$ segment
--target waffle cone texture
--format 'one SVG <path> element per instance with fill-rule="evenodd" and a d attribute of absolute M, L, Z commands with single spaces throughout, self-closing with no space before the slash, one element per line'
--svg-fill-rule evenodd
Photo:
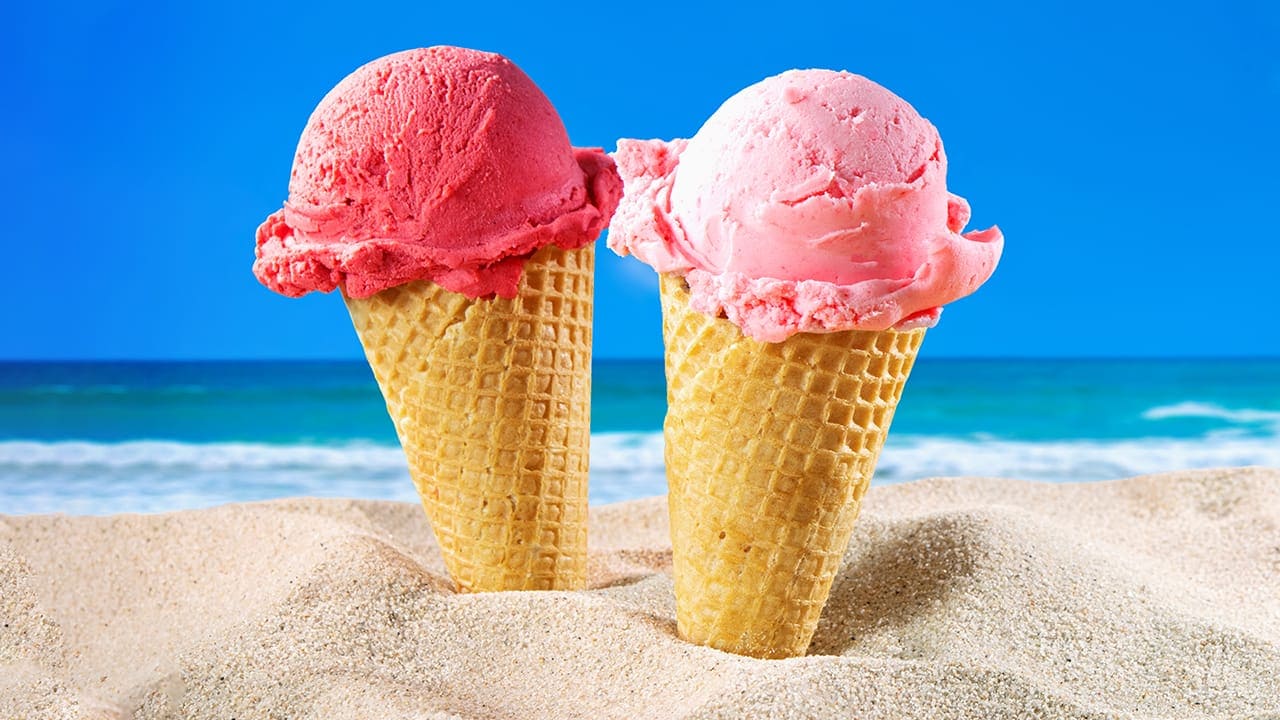
<path fill-rule="evenodd" d="M 346 298 L 347 306 L 396 428 L 413 479 L 453 580 L 460 591 L 569 590 L 586 586 L 587 494 L 594 245 L 575 250 L 548 246 L 527 261 L 516 298 L 470 299 L 427 281 L 410 282 L 364 299 Z"/>
<path fill-rule="evenodd" d="M 792 657 L 805 654 L 845 552 L 881 448 L 925 330 L 799 334 L 777 344 L 749 339 L 731 322 L 691 310 L 687 286 L 679 276 L 662 275 L 661 286 L 668 400 L 664 429 L 678 631 L 688 641 L 760 659 Z"/>

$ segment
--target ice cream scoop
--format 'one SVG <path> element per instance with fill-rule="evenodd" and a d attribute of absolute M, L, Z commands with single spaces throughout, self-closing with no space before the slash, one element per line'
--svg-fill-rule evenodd
<path fill-rule="evenodd" d="M 623 187 L 613 162 L 601 149 L 573 149 L 555 108 L 528 77 L 501 55 L 455 47 L 435 47 L 397 53 L 366 64 L 341 81 L 313 111 L 298 145 L 286 203 L 257 229 L 255 274 L 268 288 L 290 296 L 339 288 L 385 401 L 445 564 L 459 591 L 576 590 L 586 583 L 591 359 L 595 240 L 610 220 Z"/>
<path fill-rule="evenodd" d="M 793 70 L 768 78 L 733 95 L 690 140 L 620 140 L 615 157 L 627 188 L 608 241 L 615 252 L 634 255 L 660 272 L 682 274 L 690 286 L 692 307 L 709 315 L 724 315 L 750 337 L 775 343 L 799 332 L 901 329 L 935 324 L 941 306 L 971 293 L 990 276 L 1001 254 L 1003 238 L 998 228 L 960 234 L 971 213 L 965 199 L 946 191 L 946 157 L 937 130 L 900 97 L 860 75 L 828 70 Z"/>
<path fill-rule="evenodd" d="M 455 47 L 441 46 L 396 53 L 368 63 L 344 79 L 327 94 L 310 117 L 297 147 L 287 201 L 258 228 L 254 273 L 268 288 L 291 297 L 341 287 L 349 297 L 364 297 L 421 278 L 471 297 L 515 296 L 524 260 L 549 243 L 570 250 L 594 241 L 607 224 L 622 190 L 612 162 L 600 149 L 572 149 L 563 124 L 549 100 L 519 68 L 502 55 Z"/>
<path fill-rule="evenodd" d="M 961 235 L 969 214 L 966 202 L 945 189 L 946 160 L 937 131 L 904 101 L 862 76 L 826 70 L 789 71 L 748 87 L 725 102 L 690 140 L 619 141 L 616 157 L 627 190 L 611 230 L 610 245 L 621 254 L 633 254 L 660 273 L 667 393 L 664 440 L 678 634 L 689 641 L 756 658 L 803 656 L 811 641 L 927 327 L 936 321 L 941 305 L 971 292 L 991 275 L 1004 242 L 998 229 Z"/>

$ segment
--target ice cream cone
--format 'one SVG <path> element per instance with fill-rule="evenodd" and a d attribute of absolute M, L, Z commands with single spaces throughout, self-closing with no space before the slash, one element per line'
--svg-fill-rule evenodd
<path fill-rule="evenodd" d="M 347 306 L 392 417 L 414 481 L 454 582 L 461 591 L 580 589 L 586 583 L 587 489 L 594 246 L 573 250 L 547 246 L 527 261 L 516 298 L 471 299 L 424 280 L 390 288 L 365 299 L 346 298 Z"/>
<path fill-rule="evenodd" d="M 691 310 L 687 286 L 678 275 L 662 275 L 661 284 L 669 407 L 664 428 L 679 635 L 689 641 L 761 659 L 801 656 L 808 647 L 847 545 L 898 401 L 924 335 L 925 329 L 797 334 L 778 344 L 749 339 L 731 322 Z"/>

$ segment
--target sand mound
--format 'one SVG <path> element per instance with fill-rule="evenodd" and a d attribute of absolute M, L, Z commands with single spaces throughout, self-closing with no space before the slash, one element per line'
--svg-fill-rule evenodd
<path fill-rule="evenodd" d="M 872 489 L 809 657 L 783 661 L 753 661 L 676 640 L 664 503 L 660 498 L 593 509 L 591 589 L 577 593 L 454 594 L 420 508 L 403 503 L 291 500 L 154 516 L 2 518 L 0 531 L 0 717 L 201 718 L 251 717 L 399 718 L 1040 717 L 1263 718 L 1280 710 L 1280 470 L 1240 469 L 1164 475 L 1086 485 L 1045 485 L 993 479 L 941 479 Z"/>

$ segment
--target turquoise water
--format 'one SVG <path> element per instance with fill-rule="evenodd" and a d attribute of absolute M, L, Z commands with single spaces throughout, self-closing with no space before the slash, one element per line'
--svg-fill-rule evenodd
<path fill-rule="evenodd" d="M 0 363 L 0 513 L 157 511 L 290 495 L 350 496 L 413 500 L 413 491 L 376 385 L 364 362 L 303 363 L 205 362 L 197 363 Z M 907 386 L 875 482 L 894 482 L 935 475 L 980 474 L 1047 480 L 1093 480 L 1175 469 L 1243 464 L 1280 465 L 1280 360 L 920 360 Z M 605 502 L 664 493 L 660 428 L 665 407 L 661 361 L 597 362 L 593 377 L 592 501 Z"/>

